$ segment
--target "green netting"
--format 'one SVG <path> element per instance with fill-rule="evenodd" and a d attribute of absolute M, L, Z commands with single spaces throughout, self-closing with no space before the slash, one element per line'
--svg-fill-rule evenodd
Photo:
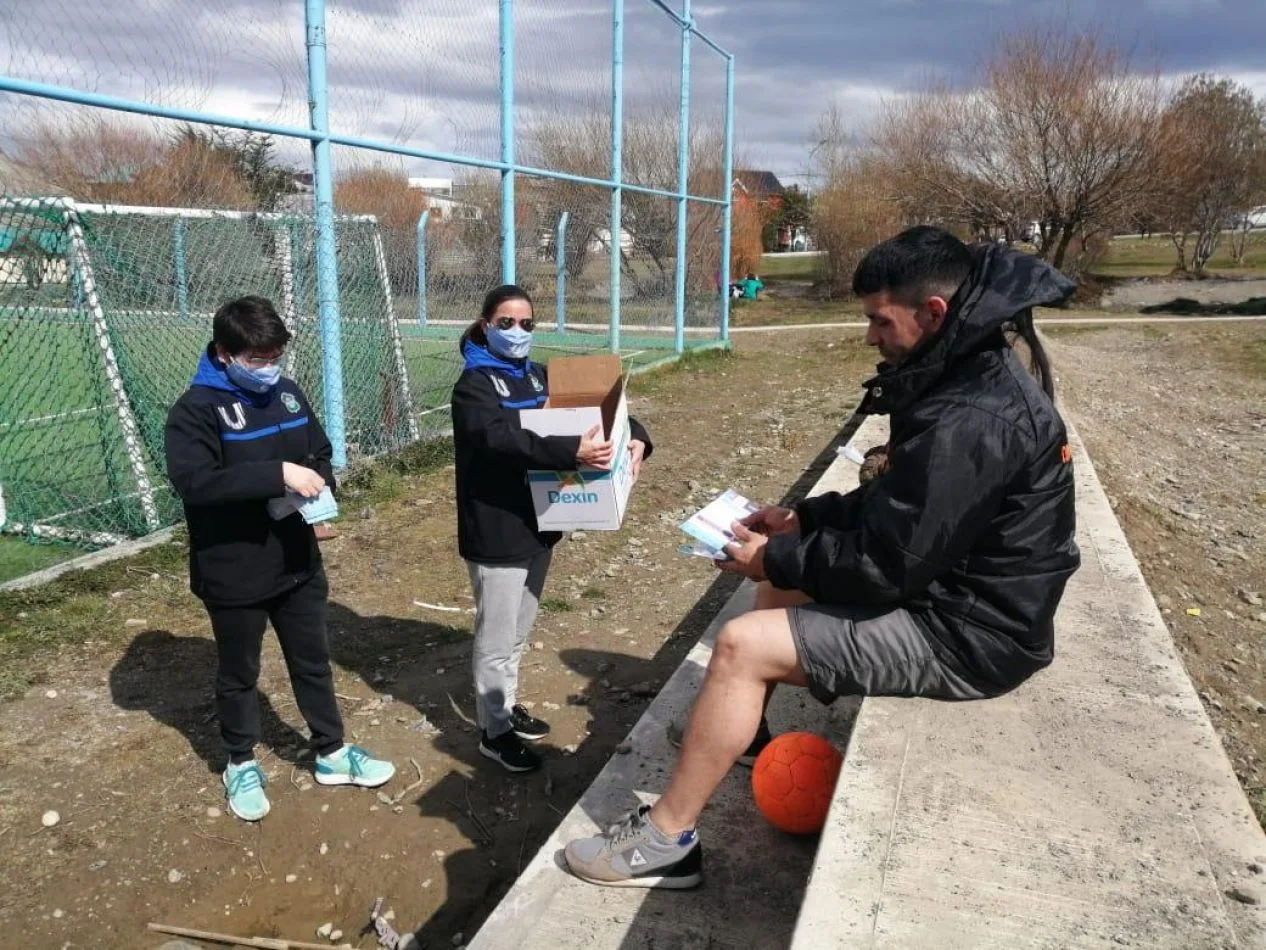
<path fill-rule="evenodd" d="M 186 387 L 209 336 L 214 309 L 235 296 L 252 292 L 271 298 L 295 334 L 286 369 L 321 408 L 325 394 L 315 275 L 314 227 L 311 217 L 197 212 L 141 213 L 124 208 L 68 213 L 65 206 L 34 207 L 9 202 L 0 206 L 0 231 L 9 247 L 0 259 L 0 480 L 9 531 L 101 545 L 178 522 L 180 508 L 166 481 L 163 464 L 163 429 L 168 408 Z M 377 224 L 371 218 L 339 220 L 338 259 L 346 432 L 350 460 L 394 449 L 419 435 L 402 346 L 395 328 Z"/>

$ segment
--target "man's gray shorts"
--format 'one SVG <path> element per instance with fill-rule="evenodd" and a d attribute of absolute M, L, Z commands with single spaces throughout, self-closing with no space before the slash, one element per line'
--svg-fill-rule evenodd
<path fill-rule="evenodd" d="M 826 705 L 841 696 L 924 697 L 945 700 L 972 700 L 985 698 L 989 695 L 971 683 L 956 661 L 944 659 L 933 650 L 930 633 L 924 631 L 910 613 L 903 609 L 875 609 L 856 606 L 810 604 L 788 608 L 790 626 L 798 658 L 808 680 L 810 693 Z"/>

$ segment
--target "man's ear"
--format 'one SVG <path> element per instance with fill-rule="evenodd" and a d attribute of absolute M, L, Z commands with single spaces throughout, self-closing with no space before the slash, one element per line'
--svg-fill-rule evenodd
<path fill-rule="evenodd" d="M 938 296 L 932 296 L 925 301 L 925 309 L 931 330 L 939 329 L 944 320 L 949 308 L 949 303 L 945 298 Z"/>

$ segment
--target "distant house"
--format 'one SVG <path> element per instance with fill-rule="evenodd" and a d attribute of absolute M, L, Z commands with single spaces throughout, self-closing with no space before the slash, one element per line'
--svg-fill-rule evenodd
<path fill-rule="evenodd" d="M 765 170 L 736 170 L 732 184 L 734 200 L 739 203 L 748 202 L 764 205 L 775 211 L 781 207 L 785 188 L 773 172 Z"/>
<path fill-rule="evenodd" d="M 441 178 L 409 177 L 409 187 L 423 192 L 427 198 L 427 206 L 434 216 L 443 219 L 483 220 L 483 210 L 478 205 L 455 197 L 453 179 Z"/>

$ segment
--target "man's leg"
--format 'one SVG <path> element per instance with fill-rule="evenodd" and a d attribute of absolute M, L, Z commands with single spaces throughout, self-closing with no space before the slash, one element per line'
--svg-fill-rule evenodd
<path fill-rule="evenodd" d="M 751 742 L 760 722 L 769 683 L 808 684 L 797 657 L 786 608 L 754 611 L 728 622 L 718 634 L 712 657 L 683 742 L 682 751 L 666 792 L 653 808 L 642 806 L 605 834 L 570 842 L 564 854 L 571 871 L 585 881 L 611 886 L 685 889 L 702 882 L 702 851 L 694 828 L 697 817 L 725 774 Z"/>
<path fill-rule="evenodd" d="M 702 809 L 723 778 L 754 738 L 773 687 L 780 682 L 803 686 L 808 684 L 798 659 L 786 609 L 777 608 L 753 611 L 726 624 L 718 634 L 709 666 L 686 731 L 678 761 L 667 790 L 651 810 L 650 820 L 664 834 L 674 834 L 693 828 Z"/>
<path fill-rule="evenodd" d="M 259 708 L 256 687 L 259 674 L 262 639 L 267 623 L 267 610 L 259 606 L 243 607 L 207 607 L 217 648 L 217 670 L 215 680 L 215 694 L 221 737 L 232 764 L 240 764 L 253 759 L 253 747 L 260 737 Z"/>
<path fill-rule="evenodd" d="M 327 636 L 328 583 L 323 572 L 318 572 L 313 578 L 273 602 L 270 609 L 270 619 L 279 641 L 298 708 L 310 730 L 312 745 L 319 755 L 330 755 L 343 747 L 344 727 L 335 694 Z"/>

